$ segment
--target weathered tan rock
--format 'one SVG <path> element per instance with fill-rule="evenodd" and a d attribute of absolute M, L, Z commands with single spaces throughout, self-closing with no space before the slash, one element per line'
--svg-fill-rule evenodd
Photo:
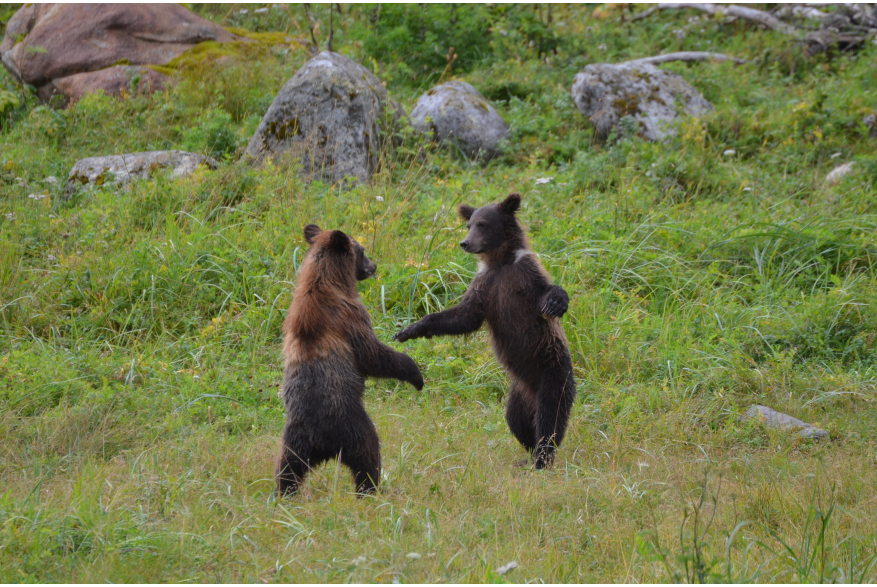
<path fill-rule="evenodd" d="M 116 66 L 96 71 L 81 73 L 53 80 L 39 89 L 41 99 L 47 103 L 53 95 L 60 94 L 73 101 L 77 101 L 84 95 L 102 90 L 107 96 L 120 96 L 123 91 L 131 93 L 148 93 L 161 90 L 173 82 L 171 77 L 158 72 L 146 66 Z"/>
<path fill-rule="evenodd" d="M 348 184 L 367 181 L 377 166 L 392 125 L 404 114 L 404 110 L 392 100 L 379 80 L 363 66 L 335 52 L 325 51 L 306 62 L 282 88 L 267 111 L 245 152 L 258 164 L 267 156 L 281 161 L 289 158 L 299 163 L 299 170 L 310 179 L 321 179 L 335 183 L 344 181 Z"/>
<path fill-rule="evenodd" d="M 98 186 L 111 183 L 121 186 L 137 178 L 148 178 L 158 171 L 168 171 L 171 178 L 187 177 L 200 165 L 206 165 L 211 168 L 216 168 L 216 162 L 209 158 L 199 154 L 177 151 L 152 151 L 119 155 L 83 158 L 75 163 L 69 174 L 66 187 L 68 196 L 78 189 L 88 185 Z"/>
<path fill-rule="evenodd" d="M 0 61 L 18 81 L 35 86 L 41 97 L 47 98 L 63 87 L 72 87 L 81 93 L 92 87 L 107 90 L 114 82 L 109 80 L 121 73 L 112 72 L 93 78 L 59 81 L 78 74 L 95 72 L 117 65 L 164 65 L 202 41 L 230 42 L 243 39 L 198 16 L 179 4 L 28 4 L 17 11 L 9 21 L 0 48 Z M 150 81 L 159 81 L 158 77 L 150 75 Z"/>
<path fill-rule="evenodd" d="M 767 426 L 775 429 L 798 430 L 798 436 L 805 438 L 823 438 L 828 436 L 828 432 L 817 427 L 785 414 L 776 411 L 766 406 L 753 405 L 741 419 L 755 419 L 763 423 Z"/>

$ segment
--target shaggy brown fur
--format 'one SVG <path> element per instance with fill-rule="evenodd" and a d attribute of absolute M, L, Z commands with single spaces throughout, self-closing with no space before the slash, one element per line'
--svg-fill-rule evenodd
<path fill-rule="evenodd" d="M 371 492 L 378 486 L 380 471 L 380 448 L 376 429 L 365 410 L 363 399 L 365 377 L 394 378 L 410 383 L 419 390 L 423 385 L 423 379 L 417 366 L 411 358 L 381 343 L 374 334 L 369 316 L 356 291 L 356 282 L 372 276 L 377 267 L 365 254 L 361 245 L 340 231 L 322 231 L 314 224 L 304 228 L 305 238 L 311 246 L 303 261 L 291 306 L 284 324 L 284 346 L 285 368 L 283 394 L 287 418 L 276 468 L 277 489 L 280 494 L 295 493 L 311 467 L 336 457 L 352 470 L 357 492 L 361 494 Z"/>
<path fill-rule="evenodd" d="M 474 332 L 486 319 L 496 357 L 509 373 L 512 380 L 505 417 L 512 432 L 525 448 L 533 454 L 535 468 L 545 468 L 552 464 L 556 448 L 562 441 L 576 393 L 571 360 L 563 330 L 558 319 L 568 308 L 568 296 L 563 288 L 551 284 L 548 274 L 528 247 L 526 235 L 515 217 L 521 198 L 519 194 L 511 194 L 504 202 L 479 208 L 463 205 L 459 208 L 460 216 L 468 221 L 469 234 L 461 243 L 463 250 L 480 256 L 479 270 L 459 305 L 442 312 L 428 315 L 395 335 L 400 342 L 413 338 Z"/>

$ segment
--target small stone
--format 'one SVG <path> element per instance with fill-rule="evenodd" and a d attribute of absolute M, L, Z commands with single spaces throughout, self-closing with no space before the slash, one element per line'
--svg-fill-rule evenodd
<path fill-rule="evenodd" d="M 503 575 L 512 570 L 518 567 L 518 562 L 512 561 L 496 569 L 496 574 Z"/>
<path fill-rule="evenodd" d="M 790 430 L 799 430 L 798 436 L 802 438 L 823 438 L 828 436 L 828 432 L 824 430 L 785 414 L 776 411 L 766 406 L 753 405 L 740 420 L 756 419 L 771 428 Z"/>
<path fill-rule="evenodd" d="M 853 161 L 836 166 L 832 171 L 828 173 L 825 179 L 825 182 L 830 185 L 835 185 L 846 175 L 851 172 L 854 164 Z"/>

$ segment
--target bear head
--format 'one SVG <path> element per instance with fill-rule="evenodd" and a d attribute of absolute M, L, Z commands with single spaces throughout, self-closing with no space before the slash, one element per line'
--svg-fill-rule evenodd
<path fill-rule="evenodd" d="M 469 231 L 466 237 L 460 244 L 461 248 L 468 253 L 477 254 L 488 254 L 501 249 L 514 251 L 525 246 L 525 238 L 524 233 L 515 216 L 521 202 L 521 196 L 517 193 L 512 193 L 503 202 L 487 205 L 477 208 L 464 204 L 459 206 L 458 210 L 461 217 L 468 222 L 466 226 Z"/>
<path fill-rule="evenodd" d="M 316 224 L 309 224 L 304 227 L 304 238 L 311 246 L 311 250 L 316 252 L 318 257 L 325 260 L 331 259 L 333 266 L 337 264 L 343 273 L 354 273 L 357 281 L 361 281 L 373 276 L 377 267 L 375 263 L 367 257 L 362 246 L 356 240 L 339 230 L 321 230 Z"/>

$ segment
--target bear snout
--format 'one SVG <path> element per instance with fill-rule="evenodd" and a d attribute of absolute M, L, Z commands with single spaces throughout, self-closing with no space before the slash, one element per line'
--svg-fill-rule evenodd
<path fill-rule="evenodd" d="M 461 248 L 465 251 L 468 251 L 470 245 L 468 241 L 467 240 L 463 240 L 460 244 Z"/>

